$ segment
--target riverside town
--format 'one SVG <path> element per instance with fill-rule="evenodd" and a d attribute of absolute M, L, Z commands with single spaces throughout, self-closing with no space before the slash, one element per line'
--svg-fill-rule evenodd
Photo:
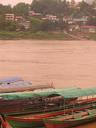
<path fill-rule="evenodd" d="M 58 40 L 58 38 L 65 39 L 95 39 L 96 29 L 96 1 L 94 0 L 90 3 L 89 1 L 89 3 L 85 1 L 77 2 L 74 0 L 69 1 L 65 0 L 33 0 L 33 2 L 31 4 L 19 3 L 16 5 L 12 7 L 9 5 L 4 5 L 0 4 L 0 38 L 3 39 L 5 34 L 6 38 L 32 38 L 36 38 L 37 35 L 39 39 L 40 38 L 52 38 L 51 35 L 52 34 L 53 34 L 53 38 L 57 37 Z"/>

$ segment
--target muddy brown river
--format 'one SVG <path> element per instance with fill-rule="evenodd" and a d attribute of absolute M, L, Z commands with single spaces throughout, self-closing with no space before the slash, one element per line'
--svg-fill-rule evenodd
<path fill-rule="evenodd" d="M 87 87 L 96 86 L 96 41 L 53 41 L 25 40 L 13 40 L 15 41 L 9 40 L 1 40 L 0 43 L 0 77 L 2 78 L 10 76 L 20 76 L 27 80 L 32 81 L 33 85 L 42 84 L 49 84 L 53 83 L 53 84 L 56 88 L 69 87 L 76 86 L 83 87 Z M 79 128 L 96 128 L 96 123 L 91 123 L 93 124 L 89 124 L 78 127 Z"/>

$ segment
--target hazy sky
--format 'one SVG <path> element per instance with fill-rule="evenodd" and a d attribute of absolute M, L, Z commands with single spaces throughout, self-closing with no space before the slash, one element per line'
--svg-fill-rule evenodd
<path fill-rule="evenodd" d="M 8 5 L 9 4 L 14 5 L 20 2 L 31 3 L 33 1 L 31 0 L 0 0 L 0 4 L 1 3 L 5 5 L 7 4 Z"/>

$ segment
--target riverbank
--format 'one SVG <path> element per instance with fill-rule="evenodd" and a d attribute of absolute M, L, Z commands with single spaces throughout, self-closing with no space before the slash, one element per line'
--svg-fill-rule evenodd
<path fill-rule="evenodd" d="M 56 32 L 52 33 L 54 32 L 35 32 L 35 33 L 27 31 L 28 32 L 14 32 L 4 31 L 0 31 L 0 39 L 3 40 L 12 40 L 19 39 L 17 40 L 22 39 L 32 39 L 47 40 L 55 40 L 53 39 L 58 40 L 96 40 L 96 33 L 92 34 L 94 33 L 90 34 L 89 34 L 87 33 L 88 34 L 78 33 L 80 34 L 75 33 L 71 34 L 73 33 L 70 34 L 61 32 L 55 33 Z"/>
<path fill-rule="evenodd" d="M 69 35 L 62 33 L 56 33 L 42 32 L 38 32 L 32 33 L 34 32 L 27 32 L 29 31 L 25 32 L 9 32 L 1 31 L 0 34 L 0 39 L 4 40 L 3 39 L 5 40 L 10 39 L 8 40 L 15 39 L 31 39 L 46 40 L 55 40 L 53 39 L 60 40 L 72 40 L 72 37 L 69 37 Z"/>

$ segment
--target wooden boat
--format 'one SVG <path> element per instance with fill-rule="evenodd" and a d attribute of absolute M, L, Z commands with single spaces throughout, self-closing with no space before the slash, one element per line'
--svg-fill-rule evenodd
<path fill-rule="evenodd" d="M 70 114 L 72 111 L 72 109 L 67 109 L 65 110 L 66 111 L 62 110 L 51 112 L 43 113 L 39 114 L 41 113 L 37 114 L 33 115 L 34 114 L 19 115 L 7 116 L 5 117 L 6 119 L 12 127 L 13 128 L 18 128 L 16 127 L 21 128 L 30 128 L 35 127 L 33 128 L 38 127 L 44 126 L 43 118 L 44 119 L 48 119 L 46 118 L 52 117 L 50 118 L 60 115 L 58 116 L 65 114 L 63 113 Z M 88 106 L 77 107 L 73 109 L 73 112 L 79 111 L 83 110 L 82 111 L 84 110 L 93 107 L 90 105 L 86 105 Z"/>
<path fill-rule="evenodd" d="M 47 118 L 59 115 L 61 116 L 63 114 L 70 114 L 70 113 L 83 110 L 96 107 L 96 100 L 95 102 L 93 97 L 93 101 L 89 102 L 90 101 L 89 99 L 87 104 L 86 102 L 87 102 L 85 99 L 85 103 L 83 99 L 83 105 L 81 104 L 76 104 L 76 102 L 74 102 L 74 105 L 70 106 L 65 106 L 65 105 L 64 103 L 63 110 L 63 111 L 56 112 L 55 110 L 54 115 L 52 111 L 52 113 L 46 113 L 42 115 L 43 114 L 35 115 L 33 117 L 33 114 L 31 115 L 28 114 L 28 115 L 13 116 L 6 116 L 6 119 L 13 128 L 28 128 L 29 125 L 30 128 L 35 127 L 37 127 L 38 124 L 38 127 L 42 126 L 43 122 L 43 120 L 42 122 L 43 118 Z M 92 93 L 88 92 L 88 89 L 87 90 L 86 92 L 84 89 L 82 92 L 82 90 L 78 90 L 78 91 L 78 93 L 75 94 L 75 96 L 73 92 L 73 91 L 71 91 L 72 93 L 68 95 L 64 94 L 65 91 L 62 92 L 60 91 L 57 93 L 60 94 L 66 98 L 75 98 L 81 96 L 86 96 L 86 93 L 84 93 L 87 92 L 87 94 L 87 96 L 89 96 L 93 94 L 94 95 L 96 95 L 96 92 Z M 77 90 L 74 91 L 74 92 L 77 92 L 77 91 Z M 69 92 L 67 91 L 66 91 L 67 93 Z M 74 106 L 74 108 L 71 107 Z M 65 102 L 65 99 L 64 100 Z"/>
<path fill-rule="evenodd" d="M 39 103 L 38 101 L 35 105 L 33 101 L 33 104 L 31 99 L 23 99 L 22 101 L 22 105 L 21 103 L 21 99 L 19 102 L 17 99 L 17 102 L 11 101 L 11 103 L 8 101 L 4 106 L 4 103 L 0 105 L 0 113 L 3 113 L 8 115 L 17 114 L 36 113 L 42 113 L 46 112 L 51 111 L 63 110 L 64 108 L 66 109 L 71 108 L 74 106 L 70 104 L 65 106 L 55 106 L 51 107 L 50 104 L 46 106 L 42 102 L 41 104 L 41 99 Z M 94 106 L 96 102 L 96 98 L 91 98 L 84 101 L 83 99 L 82 102 L 80 101 L 79 105 L 78 102 L 74 105 L 77 107 L 81 106 L 82 107 L 86 105 L 87 107 L 87 105 L 91 105 L 92 107 L 91 103 L 94 103 Z M 36 100 L 38 99 L 34 99 L 32 100 Z M 14 106 L 16 107 L 11 107 Z M 37 100 L 39 101 L 39 99 Z"/>
<path fill-rule="evenodd" d="M 86 123 L 93 121 L 95 121 L 96 119 L 96 109 L 86 109 L 82 111 L 78 111 L 71 114 L 68 114 L 60 115 L 56 117 L 48 119 L 43 119 L 45 124 L 46 128 L 71 128 L 71 127 L 80 125 Z"/>
<path fill-rule="evenodd" d="M 22 79 L 23 78 L 17 77 L 7 77 L 9 78 L 0 79 L 0 93 L 6 93 L 15 92 L 24 91 L 28 89 L 30 90 L 31 87 L 32 89 L 32 83 L 29 82 Z"/>
<path fill-rule="evenodd" d="M 35 112 L 50 111 L 54 110 L 55 111 L 58 109 L 63 109 L 63 105 L 62 103 L 62 106 L 60 106 L 62 102 L 63 103 L 64 99 L 63 97 L 59 95 L 57 96 L 52 96 L 52 97 L 49 95 L 54 95 L 55 93 L 55 89 L 49 92 L 45 91 L 47 92 L 42 92 L 42 91 L 38 93 L 36 92 L 31 91 L 27 92 L 22 92 L 8 93 L 4 93 L 0 94 L 0 113 L 7 113 L 5 114 L 10 113 L 10 114 L 13 113 L 20 113 L 25 111 L 26 112 L 32 111 Z M 66 100 L 67 103 L 71 101 L 73 101 L 77 99 L 75 98 L 70 98 Z"/>
<path fill-rule="evenodd" d="M 54 89 L 54 86 L 50 84 L 44 85 L 32 85 L 32 83 L 28 81 L 26 81 L 19 77 L 7 77 L 9 78 L 0 79 L 0 93 L 5 93 L 16 92 L 29 91 L 42 90 L 46 89 L 44 90 L 49 89 Z"/>
<path fill-rule="evenodd" d="M 29 91 L 42 90 L 46 90 L 52 88 L 52 86 L 46 85 L 39 85 L 33 86 L 31 82 L 25 81 L 17 81 L 19 82 L 15 82 L 10 84 L 4 84 L 0 85 L 0 93 L 5 93 L 18 92 Z"/>
<path fill-rule="evenodd" d="M 77 100 L 76 96 L 75 98 L 71 97 L 66 99 L 62 98 L 59 94 L 59 96 L 54 96 L 54 97 L 51 95 L 55 94 L 54 91 L 50 92 L 51 93 L 46 94 L 46 96 L 42 92 L 38 94 L 39 93 L 28 92 L 24 92 L 20 93 L 22 92 L 11 93 L 5 94 L 7 93 L 1 94 L 0 95 L 1 99 L 0 100 L 0 113 L 8 114 L 12 115 L 10 114 L 15 114 L 20 113 L 18 114 L 27 113 L 38 113 L 52 111 L 61 110 L 65 108 L 72 108 L 73 106 L 73 102 L 76 107 L 78 107 L 80 105 L 86 105 L 91 103 L 92 102 L 96 103 L 96 98 L 94 98 L 96 97 L 82 100 Z M 43 92 L 46 93 L 48 92 Z M 65 103 L 66 105 L 63 104 Z M 41 94 L 43 95 L 40 95 Z"/>
<path fill-rule="evenodd" d="M 43 119 L 43 120 L 45 124 L 46 128 L 67 128 L 80 125 L 81 124 L 96 120 L 96 107 L 94 106 L 94 102 L 95 101 L 91 102 L 91 104 L 93 107 L 91 108 L 83 109 L 83 111 L 79 110 L 80 111 L 74 111 L 76 112 L 73 111 L 76 106 L 75 105 L 75 101 L 73 104 L 73 108 L 71 108 L 72 112 L 73 113 L 66 113 L 63 115 L 56 116 L 51 118 L 45 119 Z M 95 88 L 91 88 L 89 89 L 85 89 L 78 91 L 74 93 L 68 94 L 61 94 L 63 95 L 67 98 L 71 96 L 72 97 L 77 97 L 81 96 L 80 97 L 90 96 L 94 97 L 92 96 L 96 95 L 96 91 Z M 86 99 L 85 102 L 83 102 L 86 106 Z M 90 104 L 90 99 L 89 102 Z"/>

